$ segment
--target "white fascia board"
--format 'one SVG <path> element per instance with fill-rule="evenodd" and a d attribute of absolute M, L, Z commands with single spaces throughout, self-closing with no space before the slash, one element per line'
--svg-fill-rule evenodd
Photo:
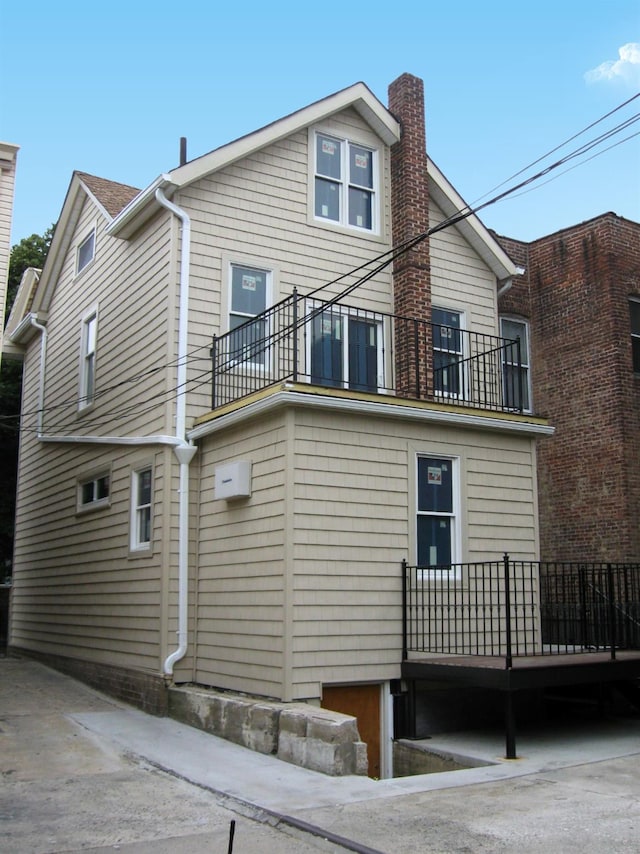
<path fill-rule="evenodd" d="M 187 432 L 188 442 L 196 441 L 219 431 L 243 422 L 252 417 L 261 416 L 282 406 L 293 405 L 330 411 L 339 411 L 370 416 L 372 415 L 400 420 L 419 421 L 423 423 L 443 424 L 456 427 L 497 431 L 532 436 L 551 436 L 556 430 L 552 426 L 491 416 L 483 416 L 378 402 L 303 393 L 284 389 L 225 415 L 202 424 Z"/>
<path fill-rule="evenodd" d="M 514 264 L 506 253 L 474 213 L 459 222 L 455 226 L 467 241 L 475 250 L 500 281 L 510 278 L 518 274 L 518 267 Z M 467 211 L 469 207 L 432 160 L 428 159 L 429 188 L 431 197 L 447 218 L 459 212 Z"/>
<path fill-rule="evenodd" d="M 174 194 L 177 188 L 176 184 L 168 174 L 162 174 L 151 184 L 135 196 L 105 229 L 105 233 L 113 237 L 128 239 L 149 217 L 153 211 L 161 210 L 161 206 L 156 200 L 155 194 L 157 189 L 162 189 L 166 197 L 170 199 Z"/>

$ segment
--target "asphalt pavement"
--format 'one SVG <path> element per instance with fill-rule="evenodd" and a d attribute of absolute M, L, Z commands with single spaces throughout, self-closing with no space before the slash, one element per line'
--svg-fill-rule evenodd
<path fill-rule="evenodd" d="M 595 720 L 583 718 L 551 723 L 518 734 L 519 759 L 504 760 L 504 736 L 500 730 L 433 737 L 430 748 L 491 764 L 462 770 L 379 781 L 359 777 L 331 778 L 245 749 L 167 718 L 149 716 L 28 658 L 0 657 L 0 850 L 5 854 L 63 854 L 122 851 L 126 854 L 249 854 L 306 854 L 311 851 L 446 854 L 487 852 L 611 854 L 640 851 L 640 717 Z"/>

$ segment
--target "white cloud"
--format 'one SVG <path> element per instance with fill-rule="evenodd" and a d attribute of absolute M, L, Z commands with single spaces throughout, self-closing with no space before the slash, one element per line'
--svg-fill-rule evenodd
<path fill-rule="evenodd" d="M 618 49 L 619 58 L 615 60 L 609 60 L 602 63 L 596 68 L 586 72 L 584 76 L 588 83 L 593 83 L 604 81 L 620 80 L 635 85 L 640 85 L 640 43 L 627 43 Z"/>

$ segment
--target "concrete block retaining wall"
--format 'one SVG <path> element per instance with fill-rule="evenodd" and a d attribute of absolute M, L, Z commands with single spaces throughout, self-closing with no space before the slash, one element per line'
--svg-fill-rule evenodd
<path fill-rule="evenodd" d="M 332 776 L 367 774 L 367 745 L 360 740 L 356 719 L 350 716 L 306 704 L 288 704 L 256 699 L 189 686 L 185 687 L 170 687 L 168 694 L 168 712 L 170 717 L 261 753 L 275 755 L 282 760 Z"/>

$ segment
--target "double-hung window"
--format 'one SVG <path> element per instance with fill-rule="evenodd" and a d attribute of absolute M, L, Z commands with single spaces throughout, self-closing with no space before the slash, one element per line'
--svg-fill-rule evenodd
<path fill-rule="evenodd" d="M 81 342 L 80 379 L 79 409 L 83 409 L 93 404 L 95 396 L 95 380 L 97 333 L 97 310 L 93 309 L 82 319 Z"/>
<path fill-rule="evenodd" d="M 371 232 L 377 230 L 376 151 L 359 144 L 318 132 L 315 136 L 315 155 L 314 212 L 316 218 Z"/>
<path fill-rule="evenodd" d="M 230 283 L 229 316 L 229 357 L 232 362 L 247 362 L 263 368 L 267 367 L 268 355 L 268 321 L 263 315 L 271 299 L 271 273 L 267 270 L 231 263 Z"/>
<path fill-rule="evenodd" d="M 136 469 L 132 474 L 131 532 L 131 550 L 145 550 L 150 549 L 152 536 L 152 485 L 153 479 L 152 466 Z"/>
<path fill-rule="evenodd" d="M 632 363 L 634 373 L 640 374 L 640 299 L 630 299 L 629 303 L 630 313 L 631 336 L 632 346 Z"/>
<path fill-rule="evenodd" d="M 436 394 L 457 397 L 464 397 L 464 343 L 462 331 L 462 313 L 438 308 L 432 308 L 434 390 Z"/>
<path fill-rule="evenodd" d="M 369 312 L 355 313 L 335 306 L 322 310 L 318 307 L 312 308 L 310 344 L 310 381 L 317 385 L 347 388 L 354 390 L 376 392 L 384 385 L 383 323 L 381 318 Z"/>
<path fill-rule="evenodd" d="M 95 229 L 93 229 L 85 239 L 78 245 L 76 260 L 76 274 L 78 274 L 93 260 L 95 252 Z"/>
<path fill-rule="evenodd" d="M 517 410 L 531 411 L 529 342 L 528 325 L 525 321 L 506 318 L 501 318 L 501 334 L 503 338 L 516 343 L 506 344 L 503 353 L 503 372 L 504 402 L 507 407 Z"/>
<path fill-rule="evenodd" d="M 457 505 L 456 460 L 452 458 L 429 456 L 417 456 L 417 564 L 422 567 L 436 567 L 446 569 L 456 562 L 457 514 Z"/>

